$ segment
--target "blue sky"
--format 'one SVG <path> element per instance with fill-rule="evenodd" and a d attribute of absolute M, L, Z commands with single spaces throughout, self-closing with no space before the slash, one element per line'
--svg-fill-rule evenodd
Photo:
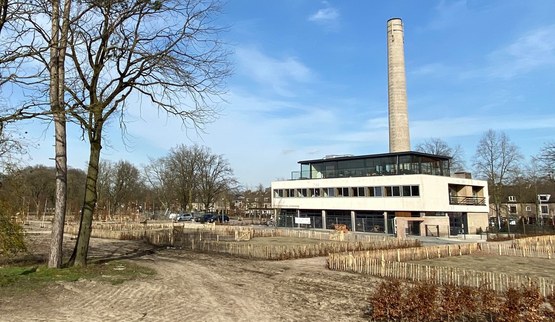
<path fill-rule="evenodd" d="M 393 17 L 400 17 L 404 22 L 408 104 L 412 148 L 427 139 L 439 137 L 452 146 L 462 145 L 469 170 L 480 137 L 489 129 L 505 132 L 526 157 L 537 154 L 543 143 L 555 140 L 555 0 L 533 0 L 403 1 L 399 0 L 365 1 L 345 0 L 337 1 L 291 0 L 268 1 L 229 0 L 218 20 L 230 28 L 223 36 L 233 52 L 234 75 L 228 80 L 228 89 L 219 119 L 208 126 L 203 134 L 183 129 L 178 121 L 169 119 L 146 106 L 129 119 L 124 146 L 117 121 L 112 121 L 101 157 L 112 161 L 127 160 L 139 166 L 147 164 L 149 159 L 167 155 L 170 149 L 180 144 L 198 144 L 207 146 L 216 154 L 222 154 L 230 163 L 243 187 L 269 186 L 272 180 L 289 178 L 291 171 L 298 170 L 297 161 L 318 158 L 332 154 L 367 154 L 388 152 L 387 113 L 387 73 L 386 22 Z M 27 129 L 36 143 L 31 150 L 30 164 L 53 165 L 52 127 L 34 124 Z M 84 168 L 88 157 L 88 144 L 80 140 L 78 129 L 71 127 L 68 147 L 68 162 L 71 167 Z"/>

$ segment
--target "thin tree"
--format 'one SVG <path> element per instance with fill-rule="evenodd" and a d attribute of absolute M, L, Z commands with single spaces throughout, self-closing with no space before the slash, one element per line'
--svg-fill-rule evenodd
<path fill-rule="evenodd" d="M 493 201 L 499 230 L 501 226 L 500 210 L 502 201 L 501 199 L 503 187 L 515 176 L 519 173 L 520 163 L 523 158 L 517 146 L 511 142 L 507 135 L 503 132 L 496 132 L 490 129 L 483 135 L 478 144 L 474 158 L 474 163 L 475 173 L 479 176 L 488 180 L 489 186 L 489 194 Z"/>
<path fill-rule="evenodd" d="M 431 138 L 421 143 L 416 146 L 416 151 L 437 155 L 447 156 L 451 158 L 451 170 L 458 172 L 465 170 L 464 153 L 462 147 L 459 145 L 452 147 L 448 145 L 445 141 L 439 138 Z"/>
<path fill-rule="evenodd" d="M 49 70 L 50 78 L 50 106 L 53 116 L 55 131 L 55 151 L 56 179 L 56 191 L 55 212 L 53 222 L 48 267 L 53 268 L 60 268 L 62 264 L 63 250 L 62 251 L 63 241 L 64 225 L 67 207 L 67 177 L 66 118 L 66 108 L 64 100 L 65 86 L 65 60 L 68 43 L 69 21 L 72 0 L 64 0 L 62 13 L 60 12 L 62 3 L 58 0 L 51 0 L 52 9 Z"/>
<path fill-rule="evenodd" d="M 68 50 L 71 72 L 67 73 L 66 90 L 69 95 L 68 104 L 76 109 L 71 112 L 71 117 L 78 121 L 84 131 L 90 146 L 85 196 L 77 242 L 69 263 L 78 266 L 86 266 L 94 210 L 97 199 L 96 186 L 104 126 L 115 115 L 119 115 L 121 127 L 125 126 L 124 116 L 127 109 L 133 106 L 127 102 L 129 97 L 140 96 L 149 100 L 149 105 L 160 108 L 170 115 L 181 119 L 186 127 L 202 128 L 204 124 L 213 120 L 217 113 L 217 108 L 212 100 L 223 93 L 223 82 L 229 73 L 227 52 L 218 38 L 219 28 L 215 27 L 214 16 L 219 10 L 218 2 L 209 0 L 178 0 L 156 1 L 134 0 L 90 0 L 81 2 L 80 14 L 71 24 Z"/>

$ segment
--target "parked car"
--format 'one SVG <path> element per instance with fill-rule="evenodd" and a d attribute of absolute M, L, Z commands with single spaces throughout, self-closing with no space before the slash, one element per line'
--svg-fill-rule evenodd
<path fill-rule="evenodd" d="M 199 222 L 202 223 L 212 223 L 216 221 L 216 218 L 214 214 L 208 213 L 209 214 L 205 214 L 201 217 L 200 218 Z"/>
<path fill-rule="evenodd" d="M 177 219 L 178 222 L 185 221 L 192 221 L 193 219 L 193 215 L 191 214 L 182 214 L 178 216 Z"/>
<path fill-rule="evenodd" d="M 227 215 L 223 215 L 211 213 L 209 213 L 204 215 L 200 218 L 200 222 L 203 223 L 212 223 L 217 221 L 221 223 L 224 222 L 229 222 L 229 218 Z"/>

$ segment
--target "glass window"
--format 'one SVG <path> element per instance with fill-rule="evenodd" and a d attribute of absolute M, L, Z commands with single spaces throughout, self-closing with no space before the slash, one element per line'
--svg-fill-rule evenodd
<path fill-rule="evenodd" d="M 335 188 L 327 188 L 328 192 L 328 197 L 334 197 L 335 195 Z"/>
<path fill-rule="evenodd" d="M 411 186 L 403 186 L 402 189 L 402 195 L 405 196 L 411 196 Z"/>
<path fill-rule="evenodd" d="M 377 196 L 382 196 L 383 192 L 382 194 L 382 187 L 374 187 L 374 195 Z"/>
<path fill-rule="evenodd" d="M 349 195 L 349 188 L 337 188 L 336 195 L 339 196 L 348 197 Z"/>
<path fill-rule="evenodd" d="M 351 191 L 350 195 L 354 197 L 357 197 L 358 195 L 358 189 L 357 187 L 353 187 L 352 189 L 351 187 Z"/>
<path fill-rule="evenodd" d="M 398 196 L 402 195 L 400 193 L 400 187 L 398 186 L 393 186 L 392 189 L 392 195 L 394 196 Z"/>
<path fill-rule="evenodd" d="M 365 188 L 363 187 L 359 187 L 357 188 L 358 192 L 358 196 L 363 197 L 365 196 Z"/>
<path fill-rule="evenodd" d="M 320 195 L 320 189 L 318 188 L 313 188 L 309 189 L 309 195 L 312 197 L 319 197 Z"/>
<path fill-rule="evenodd" d="M 392 196 L 392 188 L 391 186 L 388 186 L 384 187 L 384 196 Z"/>
<path fill-rule="evenodd" d="M 411 186 L 411 195 L 414 196 L 419 196 L 419 186 L 415 185 L 416 186 Z"/>
<path fill-rule="evenodd" d="M 295 189 L 287 189 L 289 190 L 288 195 L 290 197 L 295 197 Z"/>

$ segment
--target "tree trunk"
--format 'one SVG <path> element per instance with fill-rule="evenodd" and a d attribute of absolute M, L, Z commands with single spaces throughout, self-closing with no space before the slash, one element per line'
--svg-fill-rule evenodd
<path fill-rule="evenodd" d="M 101 145 L 101 136 L 100 131 L 93 137 L 90 143 L 90 152 L 88 169 L 87 174 L 86 188 L 84 202 L 81 212 L 81 217 L 79 230 L 76 245 L 70 260 L 70 266 L 86 266 L 87 262 L 88 249 L 91 235 L 93 217 L 97 199 L 97 189 L 98 171 L 100 159 Z"/>
<path fill-rule="evenodd" d="M 66 122 L 64 96 L 65 69 L 64 67 L 68 33 L 69 27 L 69 15 L 71 0 L 65 0 L 64 7 L 63 18 L 60 20 L 60 0 L 51 0 L 52 12 L 50 54 L 50 63 L 49 67 L 50 77 L 50 99 L 51 109 L 54 113 L 53 115 L 55 127 L 55 154 L 56 176 L 56 192 L 55 211 L 52 229 L 48 267 L 53 268 L 60 268 L 62 264 L 63 252 L 63 237 L 65 217 L 67 208 L 67 160 L 66 137 Z M 59 25 L 62 20 L 62 24 L 61 31 Z"/>
<path fill-rule="evenodd" d="M 67 204 L 67 168 L 66 145 L 66 128 L 65 115 L 61 113 L 54 115 L 55 129 L 55 138 L 56 142 L 55 146 L 56 178 L 56 189 L 55 212 L 52 229 L 52 233 L 50 247 L 50 253 L 48 267 L 53 268 L 60 268 L 62 264 L 63 250 L 62 251 L 64 226 Z"/>

